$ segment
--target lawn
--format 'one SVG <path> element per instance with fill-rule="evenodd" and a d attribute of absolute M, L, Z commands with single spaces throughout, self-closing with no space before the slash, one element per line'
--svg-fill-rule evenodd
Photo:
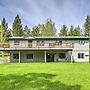
<path fill-rule="evenodd" d="M 72 63 L 74 64 L 68 63 L 23 63 L 19 64 L 17 63 L 14 64 L 10 63 L 12 64 L 0 64 L 0 90 L 90 90 L 90 63 Z"/>

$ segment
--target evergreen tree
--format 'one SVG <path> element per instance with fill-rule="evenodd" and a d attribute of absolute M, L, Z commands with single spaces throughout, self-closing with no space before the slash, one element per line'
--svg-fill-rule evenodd
<path fill-rule="evenodd" d="M 13 35 L 16 36 L 23 36 L 23 30 L 20 17 L 19 16 L 18 14 L 15 18 L 15 19 L 12 26 L 13 28 L 12 27 L 13 31 Z"/>
<path fill-rule="evenodd" d="M 86 18 L 86 20 L 84 24 L 84 33 L 87 37 L 88 36 L 90 35 L 90 17 L 89 14 Z"/>
<path fill-rule="evenodd" d="M 59 36 L 67 36 L 67 32 L 68 30 L 66 25 L 63 25 L 60 30 Z"/>
<path fill-rule="evenodd" d="M 81 35 L 81 31 L 79 26 L 77 27 L 75 27 L 73 31 L 73 36 L 80 36 Z"/>
<path fill-rule="evenodd" d="M 39 26 L 35 26 L 32 28 L 31 35 L 32 36 L 41 36 L 40 31 L 38 27 Z"/>
<path fill-rule="evenodd" d="M 24 33 L 24 36 L 30 36 L 31 34 L 30 35 L 30 30 L 27 25 L 24 27 L 23 35 Z"/>
<path fill-rule="evenodd" d="M 3 31 L 3 41 L 5 41 L 7 37 L 6 36 L 8 27 L 8 23 L 7 23 L 5 18 L 3 18 L 1 22 L 1 27 Z"/>
<path fill-rule="evenodd" d="M 56 34 L 56 30 L 55 23 L 53 23 L 51 19 L 49 20 L 48 18 L 44 26 L 45 31 L 44 29 L 43 33 L 43 36 L 55 36 Z"/>
<path fill-rule="evenodd" d="M 71 24 L 70 31 L 68 33 L 69 36 L 73 36 L 74 34 L 73 29 L 74 31 L 74 28 Z"/>
<path fill-rule="evenodd" d="M 1 24 L 0 27 L 0 42 L 3 42 L 4 40 L 4 29 L 3 31 Z"/>

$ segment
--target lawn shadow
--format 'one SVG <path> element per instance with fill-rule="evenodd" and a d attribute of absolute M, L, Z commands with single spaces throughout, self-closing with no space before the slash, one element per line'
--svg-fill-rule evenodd
<path fill-rule="evenodd" d="M 81 86 L 79 85 L 74 85 L 74 86 L 63 84 L 62 82 L 58 81 L 52 81 L 52 79 L 57 75 L 52 74 L 42 73 L 29 73 L 21 75 L 12 74 L 6 75 L 0 74 L 0 90 L 80 90 L 81 88 Z"/>

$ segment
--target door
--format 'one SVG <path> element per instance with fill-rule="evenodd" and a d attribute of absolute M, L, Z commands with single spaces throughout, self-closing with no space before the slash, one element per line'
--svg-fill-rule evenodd
<path fill-rule="evenodd" d="M 47 62 L 54 62 L 54 54 L 52 53 L 48 53 L 47 52 L 46 57 Z"/>

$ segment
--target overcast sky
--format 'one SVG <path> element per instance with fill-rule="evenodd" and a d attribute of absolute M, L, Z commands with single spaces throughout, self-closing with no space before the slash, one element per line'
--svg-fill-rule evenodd
<path fill-rule="evenodd" d="M 4 16 L 5 17 L 9 24 L 9 27 L 11 27 L 14 19 L 17 14 L 19 14 L 22 20 L 22 24 L 25 26 L 26 25 L 31 28 L 31 27 L 40 23 L 44 23 L 47 18 L 51 18 L 55 23 L 58 30 L 63 24 L 64 24 L 68 26 L 72 25 L 76 26 L 78 25 L 82 26 L 85 20 L 85 17 L 90 14 L 90 0 L 0 0 L 0 22 Z"/>

